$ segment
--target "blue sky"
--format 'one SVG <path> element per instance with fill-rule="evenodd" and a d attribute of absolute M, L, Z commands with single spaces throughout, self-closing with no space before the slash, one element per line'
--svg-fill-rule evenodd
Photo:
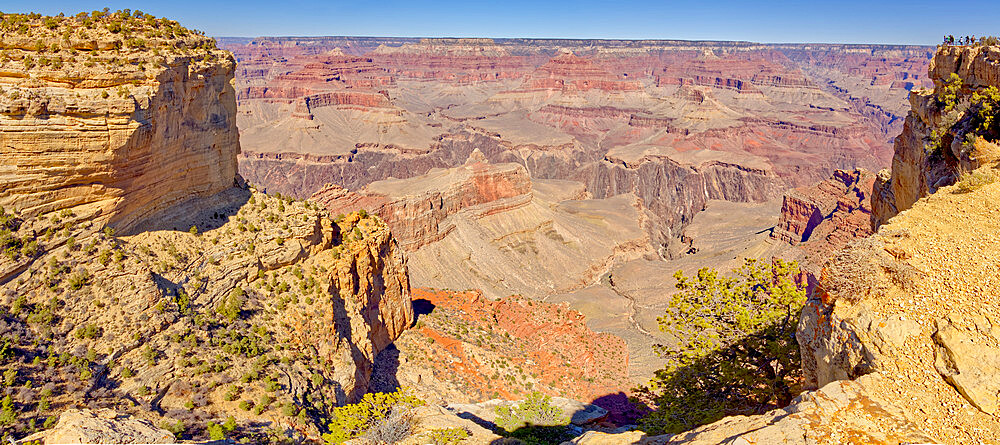
<path fill-rule="evenodd" d="M 955 0 L 892 2 L 879 0 L 828 2 L 802 1 L 606 1 L 602 0 L 546 1 L 507 0 L 498 2 L 458 1 L 349 1 L 251 0 L 235 1 L 175 0 L 167 2 L 63 0 L 39 2 L 0 0 L 0 10 L 7 12 L 75 13 L 83 10 L 132 8 L 178 20 L 185 26 L 200 29 L 213 36 L 308 35 L 355 35 L 372 36 L 593 38 L 723 40 L 743 40 L 759 42 L 816 42 L 937 44 L 943 34 L 1000 35 L 1000 1 Z"/>

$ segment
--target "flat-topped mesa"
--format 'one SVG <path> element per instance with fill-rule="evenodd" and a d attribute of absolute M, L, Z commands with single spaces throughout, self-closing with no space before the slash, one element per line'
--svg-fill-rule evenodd
<path fill-rule="evenodd" d="M 408 43 L 398 47 L 380 46 L 370 53 L 373 59 L 396 75 L 410 79 L 442 81 L 455 84 L 472 84 L 522 78 L 534 68 L 525 57 L 511 55 L 505 47 L 495 44 L 492 39 L 421 39 L 420 43 Z"/>
<path fill-rule="evenodd" d="M 934 83 L 934 90 L 916 89 L 910 92 L 911 110 L 907 116 L 902 133 L 895 140 L 891 171 L 881 171 L 872 196 L 872 226 L 878 227 L 897 214 L 909 208 L 919 199 L 933 193 L 940 187 L 953 184 L 960 175 L 1000 158 L 1000 149 L 995 140 L 989 142 L 968 125 L 974 120 L 964 105 L 975 92 L 991 87 L 1000 87 L 1000 45 L 974 45 L 970 46 L 943 46 L 937 51 L 929 66 L 929 76 Z M 956 88 L 954 97 L 947 99 L 949 88 Z M 960 84 L 949 87 L 954 74 Z"/>
<path fill-rule="evenodd" d="M 454 227 L 445 220 L 450 216 L 461 211 L 469 211 L 480 217 L 526 205 L 532 199 L 531 181 L 525 168 L 519 164 L 488 164 L 480 151 L 474 150 L 465 165 L 448 169 L 432 169 L 426 174 L 406 179 L 391 179 L 374 182 L 354 193 L 337 185 L 329 184 L 309 198 L 324 206 L 334 215 L 364 209 L 378 215 L 388 224 L 404 249 L 410 251 L 444 238 Z"/>
<path fill-rule="evenodd" d="M 97 227 L 108 225 L 127 230 L 176 205 L 231 189 L 237 179 L 236 155 L 241 151 L 235 122 L 234 61 L 229 53 L 216 48 L 214 40 L 181 27 L 174 21 L 124 11 L 71 17 L 5 14 L 0 35 L 0 70 L 6 74 L 0 78 L 0 205 L 31 217 L 67 209 L 81 217 L 95 220 Z"/>
<path fill-rule="evenodd" d="M 521 89 L 528 90 L 542 90 L 585 91 L 595 89 L 605 91 L 638 91 L 643 89 L 638 81 L 621 80 L 590 60 L 579 57 L 568 51 L 564 51 L 534 71 L 526 80 Z"/>

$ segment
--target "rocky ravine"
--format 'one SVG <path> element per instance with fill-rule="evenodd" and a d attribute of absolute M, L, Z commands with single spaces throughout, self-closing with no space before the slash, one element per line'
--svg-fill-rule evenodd
<path fill-rule="evenodd" d="M 4 15 L 2 89 L 0 187 L 0 307 L 0 366 L 3 370 L 5 405 L 17 415 L 4 423 L 4 434 L 18 438 L 52 424 L 58 413 L 72 407 L 109 408 L 168 427 L 180 438 L 206 438 L 205 424 L 233 418 L 237 428 L 229 436 L 257 442 L 289 437 L 317 439 L 331 408 L 355 399 L 368 390 L 375 356 L 414 322 L 408 276 L 402 252 L 383 221 L 353 213 L 334 222 L 315 204 L 265 195 L 245 185 L 236 173 L 238 137 L 234 123 L 233 62 L 213 42 L 168 20 L 137 13 L 123 12 L 66 18 Z M 47 44 L 29 50 L 18 28 L 23 26 Z M 148 41 L 125 37 L 149 32 Z"/>

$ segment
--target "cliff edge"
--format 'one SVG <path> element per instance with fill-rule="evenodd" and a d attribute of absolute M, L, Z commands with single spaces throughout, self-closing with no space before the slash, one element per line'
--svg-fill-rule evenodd
<path fill-rule="evenodd" d="M 916 91 L 910 96 L 913 108 L 898 139 L 891 172 L 881 171 L 873 188 L 872 223 L 879 229 L 870 237 L 849 243 L 826 264 L 802 313 L 796 336 L 800 346 L 806 391 L 787 407 L 756 416 L 734 416 L 673 436 L 646 437 L 632 433 L 633 444 L 799 444 L 1000 443 L 1000 300 L 996 296 L 1000 291 L 1000 220 L 1000 189 L 996 143 L 1000 132 L 991 125 L 1000 108 L 981 106 L 987 101 L 1000 101 L 992 88 L 1000 84 L 1000 48 L 983 44 L 976 46 L 941 46 L 929 70 L 935 81 L 935 91 Z M 802 217 L 783 228 L 792 237 L 809 229 L 809 211 L 799 211 Z M 572 443 L 612 443 L 608 437 L 583 437 Z"/>
<path fill-rule="evenodd" d="M 45 17 L 35 14 L 4 14 L 0 34 L 0 206 L 34 217 L 68 210 L 101 226 L 110 225 L 124 233 L 182 203 L 189 207 L 197 200 L 233 188 L 236 175 L 236 156 L 240 150 L 233 83 L 235 62 L 231 54 L 216 47 L 214 40 L 171 21 L 141 13 L 111 13 L 95 11 L 93 15 L 66 17 Z"/>
<path fill-rule="evenodd" d="M 978 132 L 973 117 L 969 112 L 971 95 L 990 87 L 1000 87 L 1000 45 L 942 46 L 936 53 L 929 67 L 929 75 L 934 83 L 934 89 L 914 89 L 909 97 L 911 109 L 906 118 L 902 132 L 895 140 L 891 171 L 885 169 L 879 173 L 872 195 L 872 225 L 876 228 L 897 214 L 911 207 L 917 200 L 934 192 L 940 187 L 953 184 L 961 175 L 1000 158 L 1000 147 L 983 139 L 975 140 Z"/>

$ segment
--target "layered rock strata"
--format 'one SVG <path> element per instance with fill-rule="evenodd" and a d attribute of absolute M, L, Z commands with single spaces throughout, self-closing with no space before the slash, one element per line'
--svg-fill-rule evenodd
<path fill-rule="evenodd" d="M 319 441 L 332 408 L 355 400 L 369 390 L 375 357 L 414 322 L 405 258 L 387 225 L 376 217 L 351 213 L 335 222 L 313 203 L 266 195 L 244 185 L 236 172 L 237 134 L 233 120 L 232 57 L 216 49 L 211 41 L 170 21 L 131 11 L 99 12 L 69 18 L 6 14 L 3 25 L 26 26 L 32 36 L 51 39 L 53 46 L 27 51 L 20 32 L 3 34 L 4 55 L 0 60 L 12 74 L 0 78 L 3 87 L 0 167 L 0 306 L 5 317 L 0 326 L 0 368 L 5 376 L 4 409 L 20 413 L 4 427 L 17 437 L 55 420 L 58 412 L 83 405 L 170 426 L 170 439 L 206 439 L 208 422 L 236 424 L 225 431 L 230 439 L 265 443 L 276 430 L 288 441 Z M 159 430 L 106 421 L 85 413 L 80 425 L 68 429 L 71 435 L 96 423 L 108 431 L 88 436 L 54 436 L 74 440 L 125 442 L 126 435 L 150 432 L 144 441 L 160 441 Z M 118 34 L 148 32 L 149 40 L 123 40 Z M 9 67 L 11 54 L 22 59 L 18 71 Z M 88 34 L 100 44 L 75 41 Z M 82 61 L 76 51 L 95 51 Z"/>
<path fill-rule="evenodd" d="M 525 169 L 519 164 L 489 165 L 481 152 L 475 150 L 463 167 L 444 170 L 432 170 L 422 177 L 398 181 L 387 180 L 374 183 L 355 193 L 333 184 L 328 185 L 312 196 L 311 200 L 325 206 L 333 215 L 361 210 L 371 211 L 388 223 L 406 250 L 414 250 L 443 238 L 454 229 L 453 225 L 445 224 L 446 218 L 467 208 L 489 204 L 475 213 L 484 216 L 509 210 L 527 204 L 531 199 L 531 182 Z"/>
<path fill-rule="evenodd" d="M 76 18 L 62 18 L 53 30 L 33 23 L 30 39 L 9 31 L 2 34 L 2 69 L 10 74 L 0 77 L 0 205 L 34 217 L 67 209 L 86 218 L 127 231 L 146 219 L 192 199 L 210 196 L 234 186 L 236 157 L 240 150 L 233 82 L 235 64 L 230 54 L 215 48 L 213 40 L 189 33 L 172 41 L 158 37 L 144 42 L 144 48 L 121 46 L 121 38 L 102 27 L 86 27 Z M 69 40 L 59 37 L 65 29 L 71 30 Z M 163 51 L 155 56 L 148 47 Z"/>
<path fill-rule="evenodd" d="M 771 237 L 797 246 L 806 252 L 808 270 L 817 275 L 822 264 L 836 252 L 846 246 L 849 242 L 869 236 L 872 232 L 870 227 L 871 211 L 870 204 L 875 175 L 867 170 L 844 171 L 838 169 L 831 178 L 814 186 L 796 188 L 785 194 L 778 223 L 771 233 Z"/>
<path fill-rule="evenodd" d="M 970 144 L 964 134 L 958 136 L 949 128 L 944 128 L 940 150 L 932 146 L 933 132 L 951 123 L 946 122 L 948 115 L 945 104 L 938 99 L 943 97 L 943 89 L 952 74 L 957 74 L 963 83 L 961 94 L 966 95 L 984 87 L 1000 87 L 1000 47 L 985 45 L 967 46 L 943 46 L 934 56 L 929 69 L 929 77 L 934 81 L 934 89 L 912 90 L 909 98 L 911 107 L 902 132 L 895 140 L 891 171 L 881 172 L 872 197 L 872 226 L 878 227 L 897 214 L 911 207 L 917 200 L 934 192 L 939 188 L 954 183 L 962 173 L 967 173 L 1000 157 L 1000 147 L 986 141 Z"/>

